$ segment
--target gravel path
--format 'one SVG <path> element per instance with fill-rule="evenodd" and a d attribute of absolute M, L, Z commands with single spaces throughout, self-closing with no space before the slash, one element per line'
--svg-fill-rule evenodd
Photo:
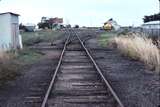
<path fill-rule="evenodd" d="M 130 60 L 132 59 L 123 56 L 117 51 L 114 49 L 105 48 L 101 47 L 97 41 L 97 38 L 93 38 L 95 39 L 90 39 L 90 40 L 86 42 L 87 47 L 90 48 L 91 54 L 92 52 L 93 57 L 95 57 L 97 62 L 100 66 L 104 73 L 106 77 L 112 85 L 114 89 L 118 94 L 123 103 L 124 103 L 125 107 L 159 107 L 160 105 L 160 76 L 147 68 L 144 64 L 138 61 Z"/>

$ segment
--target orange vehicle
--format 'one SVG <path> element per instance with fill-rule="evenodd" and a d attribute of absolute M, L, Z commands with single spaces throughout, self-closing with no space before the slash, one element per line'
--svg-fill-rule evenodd
<path fill-rule="evenodd" d="M 120 28 L 120 24 L 119 26 L 116 21 L 111 18 L 112 19 L 110 19 L 106 22 L 104 24 L 103 29 L 107 31 L 116 30 L 118 30 Z"/>
<path fill-rule="evenodd" d="M 112 28 L 112 24 L 108 23 L 105 23 L 103 27 L 103 29 L 108 31 L 112 30 L 113 26 Z"/>

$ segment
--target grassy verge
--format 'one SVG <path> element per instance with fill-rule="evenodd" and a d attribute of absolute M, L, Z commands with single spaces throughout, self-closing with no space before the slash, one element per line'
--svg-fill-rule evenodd
<path fill-rule="evenodd" d="M 22 39 L 24 47 L 24 49 L 22 50 L 17 51 L 16 53 L 13 51 L 8 52 L 4 52 L 0 51 L 0 86 L 7 82 L 8 81 L 15 79 L 17 75 L 20 75 L 22 70 L 26 66 L 33 64 L 38 61 L 43 54 L 41 52 L 34 50 L 29 49 L 28 46 L 34 45 L 34 44 L 42 42 L 50 42 L 54 41 L 55 38 L 63 34 L 57 31 L 45 30 L 46 31 L 30 32 L 25 32 L 20 35 L 22 35 Z"/>
<path fill-rule="evenodd" d="M 23 62 L 24 65 L 31 64 L 35 63 L 43 54 L 42 53 L 38 51 L 25 48 L 25 49 L 19 51 L 17 55 L 16 56 L 16 60 L 20 61 L 18 62 Z"/>
<path fill-rule="evenodd" d="M 106 47 L 108 43 L 111 38 L 115 37 L 116 34 L 115 33 L 107 32 L 102 34 L 101 34 L 98 39 L 99 42 L 101 46 L 105 47 L 105 45 Z"/>
<path fill-rule="evenodd" d="M 8 81 L 15 79 L 16 76 L 20 75 L 19 71 L 18 73 L 19 68 L 19 64 L 17 62 L 8 60 L 4 62 L 0 62 L 0 87 Z"/>
<path fill-rule="evenodd" d="M 19 75 L 22 73 L 23 72 L 21 72 L 24 66 L 32 64 L 36 62 L 42 55 L 41 53 L 31 50 L 27 49 L 23 49 L 25 50 L 21 50 L 16 53 L 16 54 L 12 52 L 0 52 L 0 87 L 9 81 L 14 79 Z"/>
<path fill-rule="evenodd" d="M 44 31 L 31 32 L 27 32 L 21 33 L 22 37 L 23 45 L 25 46 L 29 46 L 42 42 L 50 42 L 54 41 L 55 38 L 60 36 L 63 34 L 61 32 L 49 30 L 42 30 Z"/>
<path fill-rule="evenodd" d="M 9 60 L 14 57 L 15 56 L 13 56 L 10 54 L 0 51 L 0 86 L 6 82 L 7 81 L 14 78 L 18 73 L 17 74 L 18 67 L 17 62 L 16 62 L 12 60 Z"/>
<path fill-rule="evenodd" d="M 153 69 L 158 72 L 160 72 L 160 51 L 157 46 L 153 44 L 152 40 L 145 37 L 145 35 L 141 34 L 137 34 L 134 33 L 126 35 L 121 35 L 112 39 L 113 40 L 109 42 L 116 45 L 117 47 L 120 51 L 121 52 L 125 55 L 137 60 L 143 61 L 147 65 Z"/>

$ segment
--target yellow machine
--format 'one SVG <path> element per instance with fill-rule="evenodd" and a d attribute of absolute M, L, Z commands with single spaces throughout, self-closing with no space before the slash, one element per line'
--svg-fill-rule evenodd
<path fill-rule="evenodd" d="M 112 28 L 112 24 L 108 23 L 105 23 L 103 27 L 103 29 L 108 31 L 112 30 L 113 26 Z"/>
<path fill-rule="evenodd" d="M 109 31 L 116 31 L 120 29 L 120 25 L 118 25 L 116 21 L 111 18 L 112 19 L 110 19 L 106 22 L 104 23 L 103 28 L 104 30 Z"/>
<path fill-rule="evenodd" d="M 106 22 L 104 24 L 103 29 L 107 31 L 110 31 L 114 29 L 114 24 L 116 23 L 112 18 L 110 19 Z"/>

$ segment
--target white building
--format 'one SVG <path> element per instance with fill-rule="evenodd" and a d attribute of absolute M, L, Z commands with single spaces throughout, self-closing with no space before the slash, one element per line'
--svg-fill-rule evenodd
<path fill-rule="evenodd" d="M 143 30 L 144 29 L 160 29 L 160 21 L 153 21 L 145 23 L 142 25 Z"/>
<path fill-rule="evenodd" d="M 6 13 L 0 13 L 0 50 L 8 50 L 13 49 L 22 48 L 22 42 L 21 38 L 19 34 L 19 15 L 14 13 L 8 12 Z"/>
<path fill-rule="evenodd" d="M 144 23 L 141 27 L 143 32 L 148 34 L 149 36 L 156 37 L 160 38 L 160 21 L 152 21 L 150 22 Z"/>
<path fill-rule="evenodd" d="M 36 25 L 31 23 L 26 23 L 28 24 L 24 24 L 26 31 L 30 32 L 34 32 L 36 27 Z"/>

